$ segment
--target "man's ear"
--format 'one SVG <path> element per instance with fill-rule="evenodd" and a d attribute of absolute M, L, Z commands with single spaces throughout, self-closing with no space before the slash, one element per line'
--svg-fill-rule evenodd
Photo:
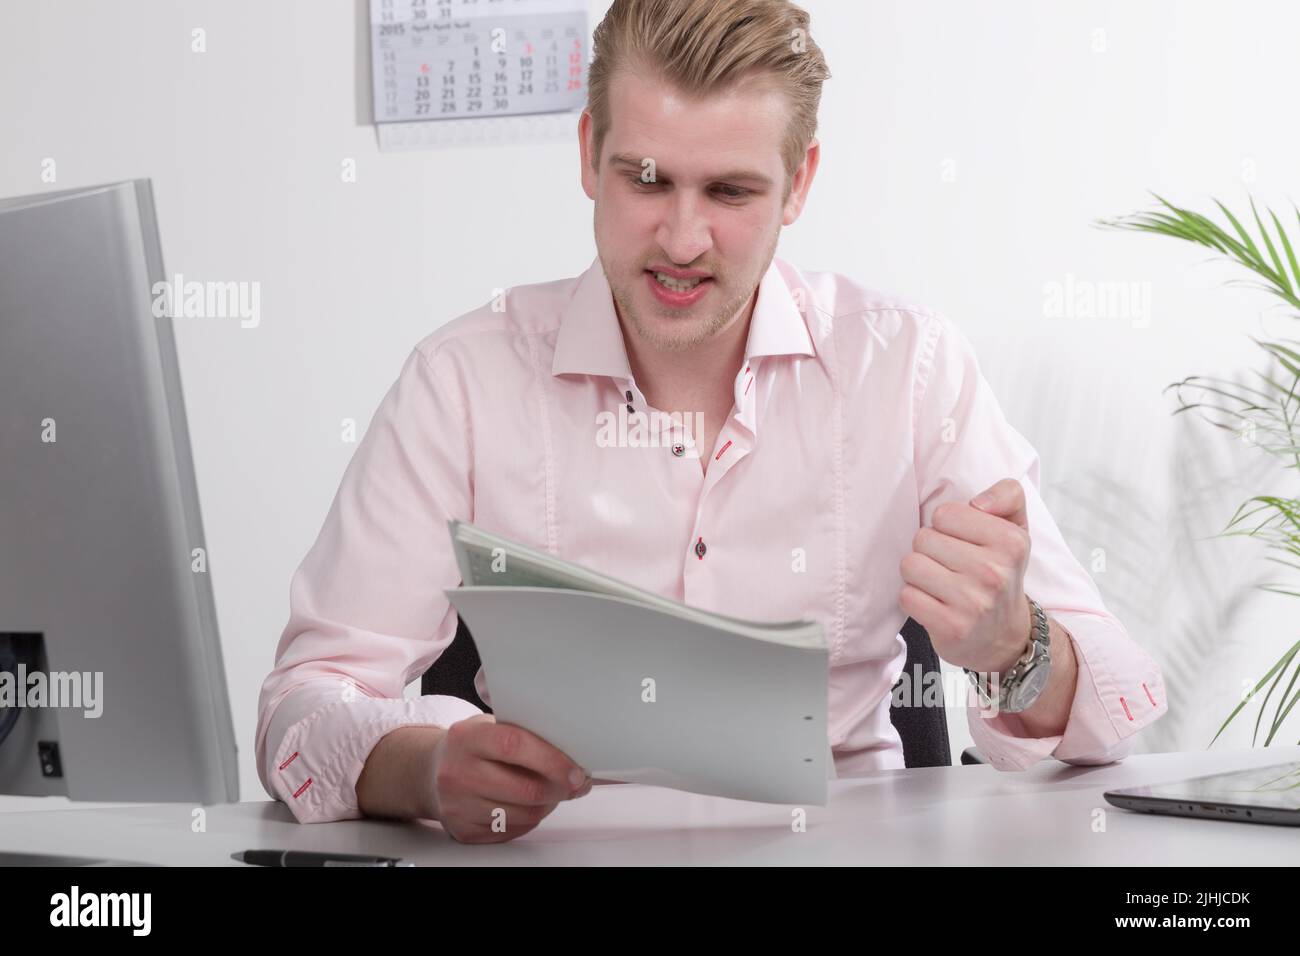
<path fill-rule="evenodd" d="M 810 190 L 819 163 L 820 153 L 820 144 L 815 136 L 811 141 L 804 158 L 792 177 L 791 191 L 784 204 L 782 224 L 786 226 L 793 224 L 800 216 Z"/>
<path fill-rule="evenodd" d="M 597 176 L 592 167 L 592 152 L 594 148 L 594 121 L 588 110 L 584 109 L 580 117 L 578 127 L 578 134 L 581 168 L 580 172 L 582 186 L 587 196 L 594 201 L 596 197 Z"/>

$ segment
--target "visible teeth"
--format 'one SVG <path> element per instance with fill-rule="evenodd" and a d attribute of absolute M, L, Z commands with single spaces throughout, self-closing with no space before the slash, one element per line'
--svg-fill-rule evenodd
<path fill-rule="evenodd" d="M 680 292 L 685 292 L 691 290 L 702 281 L 702 277 L 698 277 L 685 280 L 680 280 L 672 277 L 665 273 L 659 272 L 655 272 L 655 277 L 659 283 L 667 288 L 671 291 Z"/>

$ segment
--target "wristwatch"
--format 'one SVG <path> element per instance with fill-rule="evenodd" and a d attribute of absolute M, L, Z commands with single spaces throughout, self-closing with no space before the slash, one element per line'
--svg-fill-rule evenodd
<path fill-rule="evenodd" d="M 1024 654 L 1007 671 L 995 676 L 993 689 L 988 688 L 988 675 L 962 668 L 974 685 L 985 707 L 995 707 L 1001 712 L 1018 713 L 1031 707 L 1048 683 L 1051 665 L 1048 620 L 1041 606 L 1031 598 L 1027 598 L 1031 611 L 1032 621 L 1028 646 Z"/>

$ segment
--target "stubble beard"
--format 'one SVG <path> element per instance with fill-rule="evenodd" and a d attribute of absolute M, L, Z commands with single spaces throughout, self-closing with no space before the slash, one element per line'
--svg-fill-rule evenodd
<path fill-rule="evenodd" d="M 656 350 L 672 352 L 687 351 L 710 339 L 728 325 L 754 294 L 762 274 L 770 263 L 777 244 L 778 235 L 773 236 L 766 253 L 761 260 L 763 264 L 759 274 L 746 279 L 742 287 L 749 289 L 736 295 L 702 320 L 690 322 L 690 327 L 679 334 L 663 334 L 647 325 L 632 298 L 627 287 L 611 284 L 611 292 L 621 314 L 631 326 L 638 339 Z M 715 274 L 715 284 L 722 285 Z M 639 276 L 633 282 L 642 281 Z M 683 321 L 679 318 L 671 321 Z"/>

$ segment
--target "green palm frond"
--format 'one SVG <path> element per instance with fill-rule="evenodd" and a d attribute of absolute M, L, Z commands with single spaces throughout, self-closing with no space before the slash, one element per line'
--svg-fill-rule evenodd
<path fill-rule="evenodd" d="M 1157 194 L 1151 193 L 1168 212 L 1142 212 L 1119 218 L 1098 220 L 1098 226 L 1154 233 L 1182 239 L 1210 248 L 1243 266 L 1263 279 L 1263 283 L 1250 283 L 1280 298 L 1300 311 L 1300 273 L 1293 247 L 1274 211 L 1268 210 L 1291 268 L 1289 275 L 1261 218 L 1252 199 L 1251 208 L 1268 255 L 1267 260 L 1247 230 L 1223 203 L 1214 200 L 1232 226 L 1231 232 L 1201 214 L 1173 205 Z M 1300 208 L 1293 207 L 1300 224 Z"/>
<path fill-rule="evenodd" d="M 1300 340 L 1285 338 L 1273 341 L 1254 340 L 1266 356 L 1268 370 L 1256 373 L 1258 385 L 1194 375 L 1170 385 L 1179 403 L 1173 414 L 1192 412 L 1219 429 L 1230 431 L 1300 474 Z M 1271 234 L 1252 197 L 1250 207 L 1259 242 L 1222 201 L 1213 200 L 1227 221 L 1226 226 L 1192 210 L 1182 208 L 1153 193 L 1161 208 L 1114 219 L 1097 219 L 1097 226 L 1169 236 L 1206 247 L 1252 273 L 1255 279 L 1229 281 L 1265 291 L 1296 311 L 1292 316 L 1300 322 L 1300 266 L 1293 243 L 1273 209 L 1265 209 L 1274 230 Z M 1242 535 L 1261 539 L 1274 554 L 1267 559 L 1300 573 L 1300 497 L 1260 494 L 1242 503 L 1219 536 Z M 1277 700 L 1264 743 L 1268 747 L 1300 699 L 1300 644 L 1292 645 L 1227 717 L 1210 745 L 1268 683 L 1269 687 L 1259 706 L 1252 742 L 1258 739 L 1266 708 L 1290 669 L 1290 678 Z M 1283 582 L 1270 582 L 1259 586 L 1266 591 L 1300 599 L 1300 586 Z M 1300 225 L 1300 209 L 1292 205 Z"/>

